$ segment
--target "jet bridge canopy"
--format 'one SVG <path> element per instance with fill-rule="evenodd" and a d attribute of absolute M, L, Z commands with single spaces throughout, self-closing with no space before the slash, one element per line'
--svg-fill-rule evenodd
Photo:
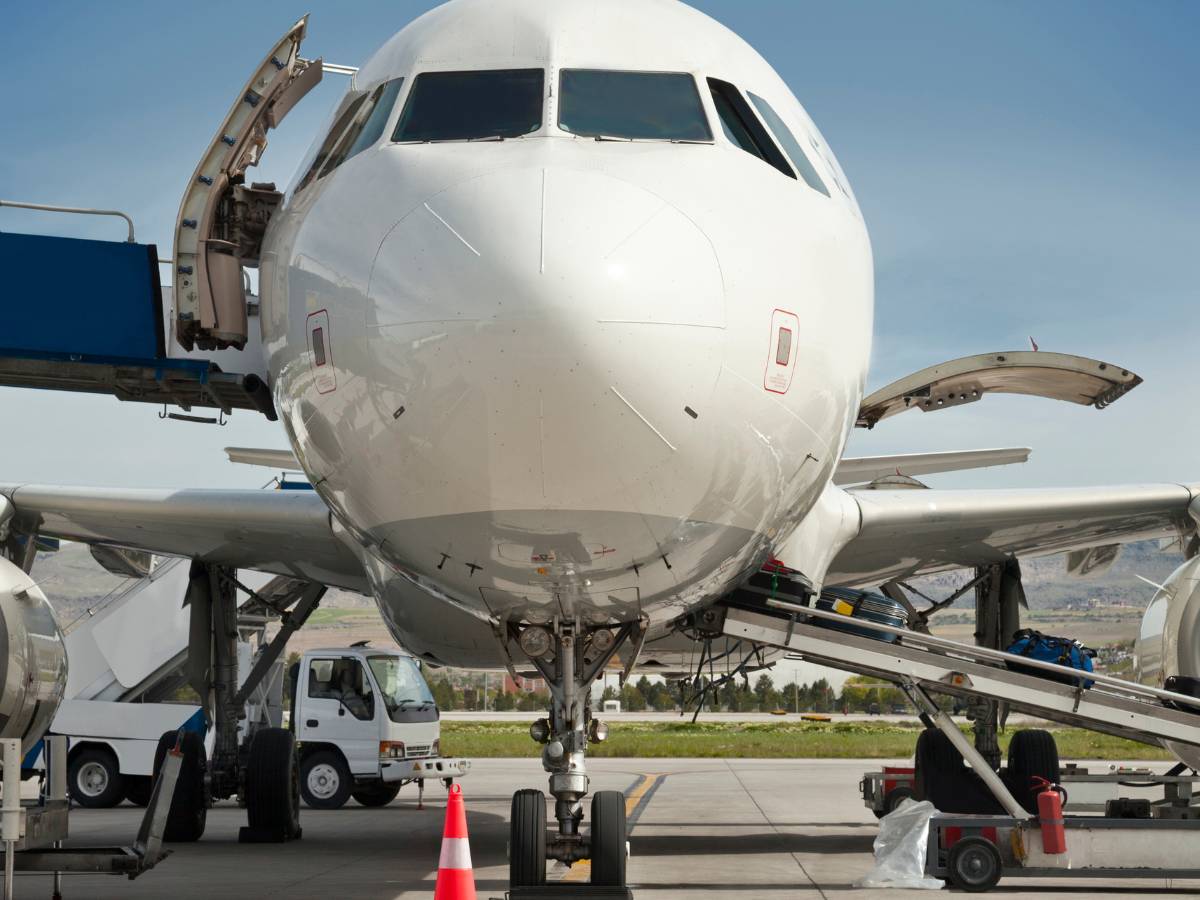
<path fill-rule="evenodd" d="M 1039 351 L 1008 351 L 965 357 L 927 368 L 896 381 L 865 398 L 859 412 L 856 426 L 871 428 L 881 420 L 909 409 L 918 409 L 929 412 L 978 401 L 987 393 L 1024 394 L 1104 408 L 1141 383 L 1141 377 L 1116 365 L 1079 356 Z"/>

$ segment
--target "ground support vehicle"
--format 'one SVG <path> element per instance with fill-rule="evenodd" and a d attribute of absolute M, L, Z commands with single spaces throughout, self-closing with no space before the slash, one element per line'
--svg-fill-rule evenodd
<path fill-rule="evenodd" d="M 1064 816 L 1066 853 L 1051 854 L 1044 852 L 1039 821 L 1005 816 L 938 815 L 930 820 L 925 874 L 947 880 L 953 886 L 973 893 L 992 889 L 1003 877 L 1200 878 L 1200 819 L 1119 819 L 1100 816 Z"/>
<path fill-rule="evenodd" d="M 292 682 L 291 724 L 298 739 L 301 795 L 309 807 L 331 809 L 341 808 L 352 796 L 361 806 L 384 806 L 396 797 L 402 786 L 415 781 L 420 802 L 426 778 L 439 778 L 447 787 L 470 768 L 468 760 L 440 756 L 440 714 L 416 659 L 400 651 L 359 645 L 348 648 L 308 650 L 288 674 Z"/>
<path fill-rule="evenodd" d="M 133 845 L 118 847 L 62 847 L 61 843 L 68 835 L 69 802 L 67 787 L 67 739 L 62 736 L 47 736 L 42 753 L 46 756 L 46 774 L 39 797 L 34 800 L 21 800 L 22 748 L 20 739 L 0 740 L 0 761 L 3 767 L 2 797 L 0 801 L 0 839 L 3 843 L 4 857 L 3 899 L 10 900 L 14 895 L 14 874 L 45 873 L 53 878 L 52 897 L 62 897 L 62 874 L 67 873 L 106 873 L 134 878 L 153 867 L 170 852 L 162 846 L 173 796 L 183 762 L 182 754 L 175 747 L 166 752 Z"/>
<path fill-rule="evenodd" d="M 1084 679 L 1076 669 L 1022 658 L 1020 664 L 1066 680 L 1058 681 L 1008 669 L 1010 654 L 891 626 L 861 621 L 858 625 L 894 639 L 886 642 L 844 632 L 834 633 L 814 620 L 845 621 L 838 615 L 771 598 L 758 610 L 731 608 L 721 611 L 718 626 L 723 634 L 754 644 L 783 648 L 810 661 L 893 681 L 903 689 L 929 729 L 935 729 L 970 766 L 970 770 L 1003 811 L 1003 815 L 935 815 L 929 822 L 927 872 L 969 892 L 989 890 L 1004 876 L 1200 878 L 1200 820 L 1190 818 L 1191 806 L 1160 805 L 1157 818 L 1125 818 L 1063 814 L 1061 820 L 1062 852 L 1047 852 L 1053 845 L 1043 846 L 1044 825 L 1054 831 L 1058 820 L 1041 820 L 1013 795 L 1011 772 L 999 773 L 930 696 L 931 692 L 1004 701 L 1014 710 L 1151 744 L 1165 742 L 1200 747 L 1200 701 L 1193 697 L 1090 673 Z"/>
<path fill-rule="evenodd" d="M 1064 810 L 1069 813 L 1105 813 L 1110 801 L 1117 801 L 1135 791 L 1140 797 L 1152 791 L 1161 791 L 1161 796 L 1147 800 L 1149 812 L 1156 818 L 1200 818 L 1200 773 L 1159 774 L 1145 768 L 1114 768 L 1104 771 L 1095 771 L 1068 763 L 1062 769 L 1058 783 L 1066 790 Z M 914 796 L 915 773 L 912 766 L 900 767 L 884 767 L 879 771 L 866 772 L 858 785 L 865 806 L 879 818 L 890 812 L 904 799 Z"/>

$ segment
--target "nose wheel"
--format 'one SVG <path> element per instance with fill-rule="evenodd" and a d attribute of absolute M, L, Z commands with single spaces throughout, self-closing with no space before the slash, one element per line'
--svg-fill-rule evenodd
<path fill-rule="evenodd" d="M 512 888 L 539 886 L 545 883 L 546 855 L 546 811 L 545 798 L 541 790 L 523 789 L 513 795 L 511 808 L 509 854 L 510 884 Z"/>
<path fill-rule="evenodd" d="M 542 746 L 542 763 L 548 775 L 556 829 L 547 832 L 547 799 L 540 790 L 519 790 L 512 799 L 509 848 L 511 900 L 596 897 L 631 898 L 626 885 L 627 840 L 624 796 L 618 791 L 596 791 L 590 802 L 590 822 L 584 823 L 584 800 L 590 791 L 585 758 L 587 745 L 607 738 L 607 728 L 590 714 L 591 685 L 622 644 L 634 634 L 637 642 L 625 672 L 630 671 L 648 629 L 644 622 L 610 627 L 557 622 L 552 626 L 507 624 L 507 634 L 498 633 L 507 654 L 510 643 L 517 646 L 549 686 L 551 703 L 548 717 L 532 723 L 529 735 Z M 590 883 L 546 881 L 546 865 L 549 858 L 571 866 L 582 860 L 590 860 Z M 509 654 L 510 672 L 518 677 L 513 658 Z"/>
<path fill-rule="evenodd" d="M 512 798 L 509 851 L 510 889 L 539 888 L 546 885 L 547 841 L 546 800 L 541 790 L 525 789 L 516 792 Z M 593 796 L 591 804 L 591 833 L 586 854 L 591 866 L 590 884 L 594 887 L 625 888 L 628 851 L 624 795 L 618 791 L 599 791 Z M 584 886 L 563 888 L 573 896 L 587 895 Z M 602 896 L 615 896 L 606 890 Z M 547 896 L 540 892 L 536 896 Z"/>
<path fill-rule="evenodd" d="M 623 794 L 617 791 L 599 791 L 594 794 L 591 805 L 591 884 L 596 885 L 623 887 L 626 883 L 627 844 L 625 802 Z"/>

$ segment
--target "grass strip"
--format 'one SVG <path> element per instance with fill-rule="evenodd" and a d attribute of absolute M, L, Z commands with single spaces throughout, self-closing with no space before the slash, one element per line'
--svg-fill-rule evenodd
<path fill-rule="evenodd" d="M 802 722 L 798 720 L 762 723 L 696 722 L 624 722 L 611 720 L 608 741 L 589 746 L 588 756 L 658 758 L 668 757 L 779 758 L 905 758 L 913 755 L 920 724 L 881 722 Z M 441 721 L 441 745 L 443 754 L 474 758 L 537 756 L 537 747 L 529 737 L 527 724 L 512 722 Z M 1063 759 L 1134 760 L 1170 760 L 1174 758 L 1161 748 L 1080 729 L 1052 727 Z M 1000 738 L 1005 751 L 1015 729 L 1009 728 Z"/>

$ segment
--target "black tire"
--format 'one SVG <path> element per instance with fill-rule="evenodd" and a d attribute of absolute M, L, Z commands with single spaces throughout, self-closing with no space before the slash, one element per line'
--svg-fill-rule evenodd
<path fill-rule="evenodd" d="M 183 732 L 180 743 L 183 759 L 170 806 L 164 833 L 164 840 L 168 842 L 192 842 L 200 839 L 205 830 L 208 804 L 204 780 L 207 761 L 202 737 L 194 732 Z M 154 759 L 154 778 L 157 779 L 167 752 L 175 746 L 179 732 L 171 731 L 160 736 Z"/>
<path fill-rule="evenodd" d="M 385 806 L 395 799 L 401 788 L 399 781 L 391 783 L 381 781 L 366 785 L 358 785 L 352 792 L 352 796 L 359 805 L 370 808 Z"/>
<path fill-rule="evenodd" d="M 961 773 L 964 767 L 963 757 L 947 736 L 937 729 L 927 728 L 921 732 L 916 743 L 913 795 L 917 800 L 929 800 L 933 802 L 938 793 L 937 789 L 939 782 L 943 784 Z"/>
<path fill-rule="evenodd" d="M 265 728 L 256 732 L 251 741 L 246 766 L 245 797 L 249 829 L 261 835 L 273 835 L 276 840 L 283 841 L 300 837 L 299 811 L 300 801 L 300 778 L 295 737 L 291 732 L 282 728 Z"/>
<path fill-rule="evenodd" d="M 1061 776 L 1060 762 L 1056 743 L 1052 733 L 1043 730 L 1032 729 L 1016 732 L 1009 747 L 1007 781 L 1016 798 L 1028 812 L 1037 813 L 1037 795 L 1041 789 L 1035 786 L 1035 779 L 1040 778 L 1057 785 Z"/>
<path fill-rule="evenodd" d="M 110 750 L 102 747 L 85 747 L 71 757 L 68 772 L 68 787 L 71 797 L 78 805 L 89 808 L 110 808 L 119 804 L 124 797 L 125 786 L 116 757 Z"/>
<path fill-rule="evenodd" d="M 311 808 L 328 810 L 341 809 L 350 798 L 354 789 L 353 776 L 340 753 L 330 750 L 319 750 L 306 755 L 301 765 L 300 778 L 300 791 L 305 803 Z"/>
<path fill-rule="evenodd" d="M 599 886 L 626 886 L 626 832 L 625 799 L 620 791 L 598 791 L 593 797 L 591 807 L 591 884 Z"/>
<path fill-rule="evenodd" d="M 883 815 L 887 815 L 894 811 L 904 799 L 911 799 L 915 797 L 914 789 L 906 786 L 900 786 L 893 789 L 885 798 L 884 805 Z"/>
<path fill-rule="evenodd" d="M 537 886 L 546 883 L 546 802 L 541 790 L 523 789 L 514 793 L 511 806 L 509 854 L 510 888 Z"/>
<path fill-rule="evenodd" d="M 952 885 L 967 892 L 983 892 L 991 889 L 999 882 L 1002 871 L 1002 861 L 998 850 L 992 842 L 980 836 L 971 836 L 960 839 L 950 850 L 947 857 L 947 874 Z"/>
<path fill-rule="evenodd" d="M 153 786 L 153 778 L 149 776 L 126 776 L 125 781 L 125 799 L 136 806 L 145 807 L 149 805 Z"/>

